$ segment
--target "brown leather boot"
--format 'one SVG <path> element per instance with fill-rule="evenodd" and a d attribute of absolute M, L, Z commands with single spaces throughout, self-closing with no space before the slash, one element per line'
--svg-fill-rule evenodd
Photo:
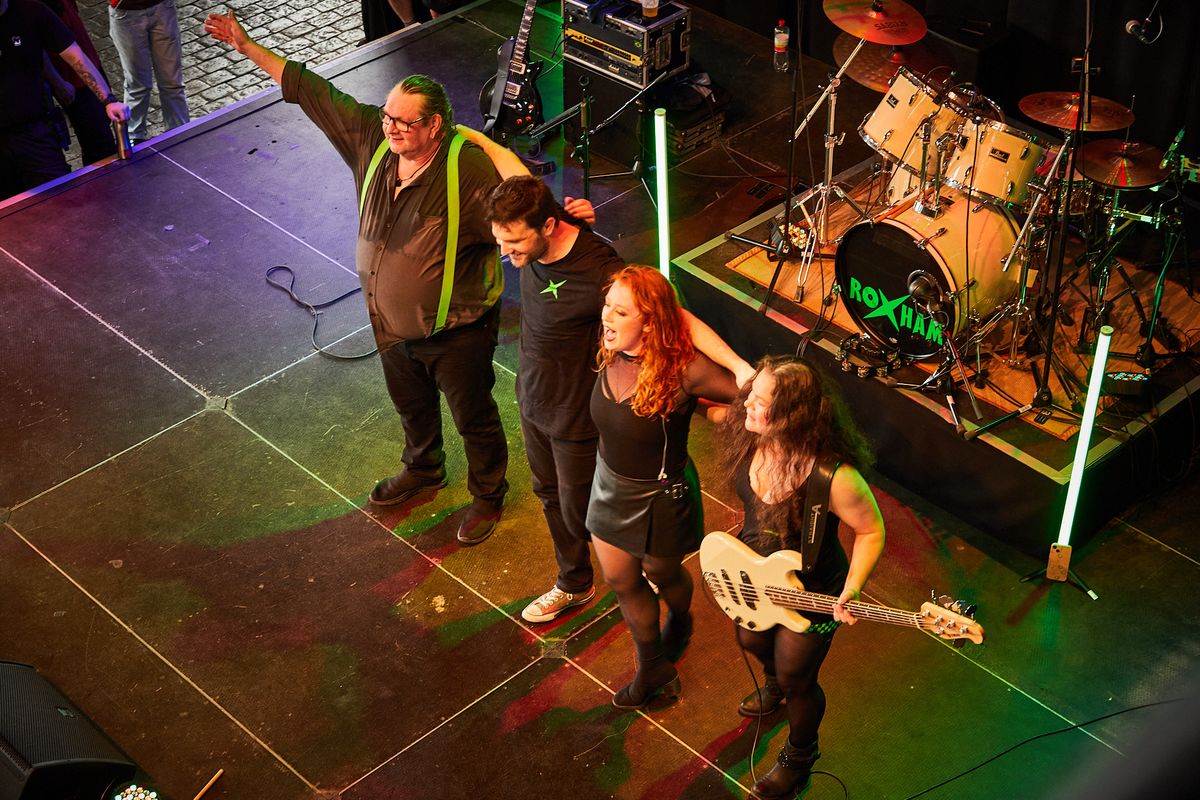
<path fill-rule="evenodd" d="M 780 752 L 776 763 L 768 773 L 756 782 L 751 795 L 758 800 L 793 800 L 797 794 L 807 786 L 813 765 L 820 755 L 817 741 L 813 740 L 807 747 L 797 747 L 787 741 Z"/>
<path fill-rule="evenodd" d="M 785 696 L 775 676 L 766 673 L 763 685 L 743 699 L 737 709 L 739 715 L 746 717 L 759 717 L 768 715 L 776 711 L 785 702 Z"/>

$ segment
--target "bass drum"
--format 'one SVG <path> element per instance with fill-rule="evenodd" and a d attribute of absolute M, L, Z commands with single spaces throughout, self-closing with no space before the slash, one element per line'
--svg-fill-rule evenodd
<path fill-rule="evenodd" d="M 851 227 L 842 238 L 835 255 L 835 272 L 843 304 L 862 332 L 910 359 L 926 359 L 941 352 L 946 336 L 958 337 L 976 320 L 985 319 L 1015 295 L 1020 268 L 1015 260 L 1006 273 L 1001 269 L 1016 240 L 1017 228 L 1011 215 L 1002 207 L 974 204 L 963 194 L 953 193 L 941 198 L 941 214 L 931 219 L 909 205 Z"/>

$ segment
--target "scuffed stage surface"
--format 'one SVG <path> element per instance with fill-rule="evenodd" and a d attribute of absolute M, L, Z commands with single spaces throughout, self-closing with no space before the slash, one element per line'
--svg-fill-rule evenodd
<path fill-rule="evenodd" d="M 374 359 L 337 363 L 310 352 L 311 317 L 263 279 L 269 266 L 288 264 L 304 297 L 325 300 L 353 287 L 354 196 L 346 168 L 301 113 L 269 93 L 162 140 L 129 164 L 98 169 L 0 210 L 0 432 L 5 446 L 0 464 L 0 659 L 29 663 L 52 680 L 142 768 L 138 781 L 175 800 L 191 799 L 219 768 L 225 773 L 205 798 L 272 800 L 323 798 L 742 798 L 787 736 L 781 714 L 757 727 L 734 712 L 752 686 L 725 617 L 698 591 L 696 634 L 680 665 L 684 697 L 645 715 L 614 710 L 610 695 L 633 676 L 632 644 L 610 593 L 601 585 L 597 602 L 549 626 L 527 627 L 519 610 L 553 581 L 552 551 L 523 457 L 512 386 L 518 306 L 507 299 L 496 389 L 512 450 L 509 503 L 496 535 L 477 548 L 460 548 L 453 534 L 466 502 L 460 442 L 448 436 L 451 485 L 429 501 L 378 513 L 363 508 L 369 487 L 398 468 L 401 433 Z M 842 780 L 853 798 L 909 798 L 1033 736 L 1183 693 L 1197 663 L 1199 547 L 1190 521 L 1200 509 L 1196 478 L 1190 475 L 1106 525 L 1071 562 L 1101 598 L 1095 602 L 1067 585 L 1017 582 L 1044 563 L 990 538 L 880 476 L 872 478 L 888 525 L 888 550 L 867 592 L 873 602 L 916 609 L 932 587 L 978 604 L 988 643 L 959 650 L 916 631 L 865 623 L 840 632 L 822 674 L 829 705 L 818 767 Z M 418 69 L 442 79 L 469 124 L 478 88 L 494 69 L 493 50 L 518 24 L 520 4 L 491 0 L 322 68 L 360 98 L 381 97 L 397 76 Z M 761 79 L 770 50 L 767 41 L 696 11 L 694 54 L 727 84 L 747 87 L 731 109 L 725 144 L 757 169 L 778 169 L 788 116 L 786 82 Z M 922 798 L 1046 797 L 1074 769 L 1128 749 L 1156 727 L 1154 710 L 1139 710 L 1031 743 Z M 678 165 L 672 175 L 677 251 L 694 248 L 758 210 L 724 150 L 713 147 Z M 647 198 L 634 180 L 595 184 L 601 226 L 631 259 L 652 257 Z M 705 483 L 707 524 L 714 529 L 736 525 L 731 492 L 712 478 L 713 430 L 698 421 L 691 446 Z M 349 354 L 370 347 L 361 301 L 351 298 L 321 317 L 320 339 Z M 557 35 L 548 4 L 534 22 L 534 50 L 549 61 Z M 846 119 L 861 118 L 876 96 L 850 86 L 842 99 Z M 809 799 L 844 797 L 833 777 L 817 774 Z M 579 171 L 562 166 L 552 180 L 558 192 L 579 193 Z M 866 155 L 848 145 L 848 164 Z"/>

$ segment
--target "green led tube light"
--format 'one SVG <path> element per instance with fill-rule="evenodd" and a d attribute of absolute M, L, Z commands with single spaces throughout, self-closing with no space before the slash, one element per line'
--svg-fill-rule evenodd
<path fill-rule="evenodd" d="M 654 113 L 654 123 L 656 168 L 659 258 L 659 268 L 664 277 L 670 278 L 670 243 L 667 174 L 668 170 L 667 154 L 666 113 L 665 108 L 655 108 Z"/>
<path fill-rule="evenodd" d="M 1113 330 L 1111 326 L 1106 325 L 1101 327 L 1097 338 L 1094 358 L 1069 482 L 1067 495 L 1057 542 L 1061 546 L 1069 545 L 1082 480 L 1086 467 L 1086 461 L 1099 400 L 1103 378 Z"/>

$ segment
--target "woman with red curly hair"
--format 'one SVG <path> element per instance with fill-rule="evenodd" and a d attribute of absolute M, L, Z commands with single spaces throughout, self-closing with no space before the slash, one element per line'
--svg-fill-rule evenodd
<path fill-rule="evenodd" d="M 606 581 L 615 593 L 637 650 L 637 674 L 630 684 L 617 691 L 612 705 L 624 709 L 641 708 L 658 694 L 673 697 L 679 693 L 679 678 L 672 661 L 681 654 L 691 634 L 692 578 L 682 566 L 683 557 L 698 548 L 703 526 L 698 477 L 686 450 L 690 420 L 699 398 L 727 404 L 738 392 L 732 375 L 695 350 L 671 283 L 651 267 L 632 265 L 617 273 L 608 288 L 602 313 L 601 345 L 597 357 L 600 373 L 590 403 L 591 415 L 599 431 L 599 450 L 586 522 Z M 647 580 L 654 582 L 669 611 L 660 634 L 658 599 Z"/>

